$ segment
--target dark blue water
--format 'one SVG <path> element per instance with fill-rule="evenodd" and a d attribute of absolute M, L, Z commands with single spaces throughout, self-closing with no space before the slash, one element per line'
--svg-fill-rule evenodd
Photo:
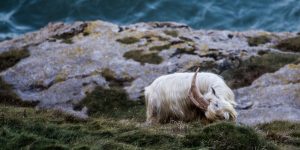
<path fill-rule="evenodd" d="M 300 31 L 300 0 L 0 0 L 0 40 L 10 38 L 26 32 L 36 30 L 44 26 L 50 22 L 62 21 L 67 22 L 73 22 L 79 20 L 94 20 L 99 19 L 119 24 L 126 24 L 149 21 L 174 21 L 187 24 L 196 29 L 219 29 L 238 30 L 261 29 L 271 31 Z"/>

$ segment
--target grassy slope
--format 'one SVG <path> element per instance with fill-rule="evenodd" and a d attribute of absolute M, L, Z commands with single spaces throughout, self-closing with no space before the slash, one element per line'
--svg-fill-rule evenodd
<path fill-rule="evenodd" d="M 128 119 L 130 116 L 122 118 L 94 117 L 86 121 L 81 121 L 56 111 L 44 110 L 37 110 L 27 107 L 17 107 L 0 105 L 0 144 L 2 149 L 17 149 L 21 148 L 30 149 L 68 149 L 72 148 L 85 149 L 112 149 L 177 149 L 195 149 L 202 148 L 225 149 L 276 149 L 273 145 L 266 140 L 252 128 L 243 126 L 239 126 L 224 122 L 217 123 L 206 126 L 202 126 L 199 122 L 193 122 L 188 124 L 177 122 L 159 126 L 147 127 L 142 127 L 140 122 L 135 119 Z"/>
<path fill-rule="evenodd" d="M 221 122 L 205 126 L 198 122 L 187 123 L 175 122 L 168 124 L 158 126 L 146 127 L 141 127 L 145 112 L 143 103 L 129 102 L 126 94 L 121 90 L 117 88 L 109 89 L 104 89 L 98 88 L 75 107 L 80 110 L 84 105 L 89 108 L 89 113 L 92 117 L 86 121 L 82 121 L 56 111 L 44 110 L 36 110 L 31 107 L 22 107 L 25 106 L 34 106 L 36 103 L 23 103 L 13 92 L 10 85 L 8 85 L 0 78 L 0 149 L 104 149 L 197 149 L 201 148 L 206 149 L 278 149 L 273 143 L 284 149 L 297 149 L 300 145 L 300 123 L 276 122 L 260 125 L 254 128 L 243 126 L 235 125 L 231 123 Z M 5 52 L 0 55 L 0 72 L 18 63 L 20 60 L 29 56 L 29 52 L 25 49 L 23 50 L 14 50 L 10 52 Z M 134 42 L 134 39 L 128 39 Z M 257 66 L 253 68 L 261 68 Z"/>

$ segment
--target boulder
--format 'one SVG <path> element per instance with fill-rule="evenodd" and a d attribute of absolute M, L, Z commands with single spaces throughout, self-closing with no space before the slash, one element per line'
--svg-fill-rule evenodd
<path fill-rule="evenodd" d="M 289 72 L 293 72 L 290 65 L 283 68 L 278 72 L 288 71 L 283 76 L 282 83 L 271 74 L 267 74 L 256 80 L 261 75 L 268 72 L 273 72 L 287 64 L 295 62 L 299 57 L 296 53 L 277 49 L 276 44 L 283 40 L 296 37 L 298 33 L 288 32 L 274 33 L 263 31 L 250 31 L 240 32 L 209 30 L 195 30 L 185 25 L 172 22 L 158 22 L 140 23 L 124 26 L 101 21 L 93 21 L 89 22 L 76 22 L 72 24 L 58 23 L 52 23 L 36 32 L 31 32 L 11 40 L 0 42 L 0 56 L 10 51 L 19 52 L 26 50 L 30 54 L 23 58 L 14 58 L 15 65 L 8 64 L 0 73 L 1 78 L 22 101 L 37 103 L 36 108 L 53 108 L 73 113 L 79 116 L 85 116 L 87 109 L 74 110 L 73 106 L 77 104 L 97 87 L 107 88 L 116 87 L 124 89 L 131 100 L 142 100 L 144 87 L 148 85 L 156 78 L 164 74 L 179 72 L 194 71 L 196 67 L 200 67 L 202 71 L 209 71 L 219 74 L 225 78 L 234 89 L 250 85 L 254 79 L 256 81 L 250 86 L 236 90 L 238 102 L 242 108 L 245 103 L 254 102 L 253 106 L 248 109 L 240 110 L 241 117 L 247 116 L 251 119 L 241 118 L 241 122 L 249 124 L 260 122 L 257 118 L 260 113 L 265 114 L 266 119 L 261 121 L 269 121 L 273 119 L 283 119 L 278 115 L 274 113 L 275 117 L 267 117 L 275 111 L 282 111 L 287 120 L 297 118 L 296 112 L 299 112 L 297 90 L 300 86 L 294 83 L 300 81 L 290 77 Z M 276 67 L 271 67 L 276 59 L 281 59 Z M 253 71 L 252 67 L 257 69 L 247 76 L 242 73 Z M 267 113 L 261 113 L 265 110 L 271 110 Z M 291 82 L 285 84 L 289 78 Z M 6 62 L 6 57 L 1 61 Z"/>

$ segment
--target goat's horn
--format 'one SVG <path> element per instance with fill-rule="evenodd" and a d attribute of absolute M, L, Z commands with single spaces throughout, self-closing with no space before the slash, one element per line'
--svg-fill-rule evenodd
<path fill-rule="evenodd" d="M 198 70 L 199 72 L 199 68 L 198 67 L 193 77 L 190 90 L 188 96 L 189 99 L 200 109 L 204 111 L 206 111 L 209 104 L 204 100 L 203 95 L 202 95 L 197 87 L 196 81 Z"/>

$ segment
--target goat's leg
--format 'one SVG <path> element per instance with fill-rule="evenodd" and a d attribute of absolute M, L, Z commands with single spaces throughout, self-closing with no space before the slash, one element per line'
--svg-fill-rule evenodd
<path fill-rule="evenodd" d="M 147 102 L 147 106 L 146 110 L 147 108 L 146 116 L 147 120 L 146 118 L 146 124 L 153 125 L 151 124 L 156 124 L 158 123 L 157 112 L 156 107 L 148 103 Z"/>

